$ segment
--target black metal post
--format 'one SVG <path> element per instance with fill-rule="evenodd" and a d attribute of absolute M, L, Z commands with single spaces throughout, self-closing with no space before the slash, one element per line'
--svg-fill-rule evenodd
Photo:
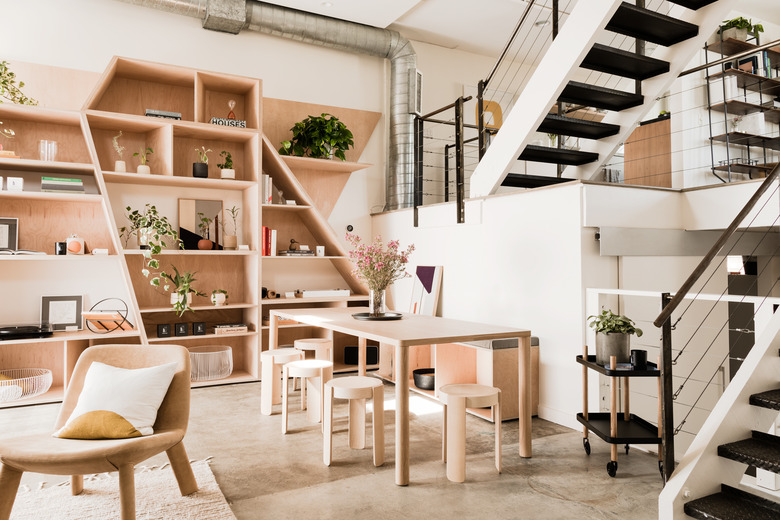
<path fill-rule="evenodd" d="M 445 145 L 444 150 L 444 202 L 449 202 L 449 175 L 450 163 L 449 159 L 450 149 L 455 145 Z"/>
<path fill-rule="evenodd" d="M 645 44 L 645 40 L 635 39 L 635 53 L 638 55 L 645 55 L 646 51 Z M 635 80 L 635 94 L 642 94 L 642 80 Z M 635 4 L 637 7 L 644 8 L 645 6 L 645 0 L 636 0 Z"/>
<path fill-rule="evenodd" d="M 414 124 L 414 181 L 414 209 L 413 220 L 414 227 L 418 227 L 418 209 L 423 203 L 422 183 L 423 173 L 423 126 L 424 122 L 422 118 L 416 116 Z"/>
<path fill-rule="evenodd" d="M 485 85 L 484 80 L 479 80 L 477 87 L 478 88 L 477 95 L 477 117 L 478 135 L 479 143 L 478 141 L 479 159 L 481 160 L 485 154 L 487 145 L 485 132 L 484 117 L 484 107 L 483 102 Z"/>
<path fill-rule="evenodd" d="M 670 315 L 662 325 L 662 344 L 660 364 L 661 392 L 662 424 L 662 433 L 661 456 L 660 460 L 664 484 L 668 481 L 675 467 L 674 454 L 674 431 L 673 408 L 672 361 L 672 335 L 671 317 Z M 670 293 L 662 293 L 662 307 L 666 307 L 672 300 Z"/>
<path fill-rule="evenodd" d="M 456 102 L 455 109 L 455 140 L 456 198 L 457 223 L 465 223 L 465 214 L 464 201 L 465 195 L 464 166 L 465 160 L 464 155 L 463 132 L 463 114 L 464 98 L 460 97 Z"/>

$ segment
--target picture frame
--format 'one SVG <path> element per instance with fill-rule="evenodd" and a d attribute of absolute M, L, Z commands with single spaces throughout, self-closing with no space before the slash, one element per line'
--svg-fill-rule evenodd
<path fill-rule="evenodd" d="M 738 69 L 754 74 L 758 74 L 758 59 L 757 55 L 738 60 Z"/>
<path fill-rule="evenodd" d="M 206 323 L 204 322 L 193 322 L 193 335 L 206 335 Z"/>
<path fill-rule="evenodd" d="M 189 324 L 187 323 L 177 323 L 173 326 L 175 326 L 174 335 L 177 336 L 188 336 L 189 334 Z"/>
<path fill-rule="evenodd" d="M 18 218 L 6 217 L 0 217 L 0 250 L 11 250 L 15 251 L 18 250 Z"/>
<path fill-rule="evenodd" d="M 171 337 L 172 335 L 171 324 L 158 324 L 157 327 L 157 337 L 164 338 Z"/>
<path fill-rule="evenodd" d="M 70 296 L 42 296 L 41 301 L 41 323 L 49 323 L 54 331 L 78 330 L 82 330 L 82 316 L 83 296 L 79 295 L 74 295 Z"/>

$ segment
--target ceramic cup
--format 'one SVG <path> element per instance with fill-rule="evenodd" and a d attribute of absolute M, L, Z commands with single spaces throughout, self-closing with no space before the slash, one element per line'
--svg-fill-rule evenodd
<path fill-rule="evenodd" d="M 647 370 L 647 350 L 631 350 L 630 357 L 632 367 L 636 370 Z"/>

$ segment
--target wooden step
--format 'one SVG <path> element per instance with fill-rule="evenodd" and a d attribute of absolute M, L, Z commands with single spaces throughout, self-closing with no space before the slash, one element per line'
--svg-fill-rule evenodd
<path fill-rule="evenodd" d="M 705 520 L 780 520 L 780 505 L 776 503 L 726 485 L 722 483 L 720 492 L 685 503 L 684 508 L 685 514 L 694 518 Z"/>
<path fill-rule="evenodd" d="M 521 174 L 515 174 L 509 173 L 501 185 L 503 186 L 519 188 L 534 188 L 543 187 L 572 181 L 576 179 Z"/>
<path fill-rule="evenodd" d="M 767 391 L 760 393 L 751 395 L 748 402 L 752 405 L 776 410 L 780 410 L 780 389 L 773 390 Z"/>
<path fill-rule="evenodd" d="M 539 132 L 591 139 L 600 139 L 617 134 L 620 129 L 619 125 L 610 124 L 594 121 L 568 117 L 552 114 L 548 114 L 538 129 Z"/>
<path fill-rule="evenodd" d="M 559 97 L 559 101 L 569 103 L 607 110 L 619 111 L 641 105 L 643 102 L 643 95 L 602 87 L 596 86 L 585 83 L 570 81 L 566 86 Z"/>
<path fill-rule="evenodd" d="M 696 36 L 699 30 L 698 26 L 666 15 L 625 2 L 623 2 L 606 26 L 607 30 L 639 39 L 659 44 L 667 47 Z"/>
<path fill-rule="evenodd" d="M 697 10 L 700 8 L 715 2 L 716 0 L 669 0 L 669 2 L 685 7 L 692 10 Z"/>
<path fill-rule="evenodd" d="M 780 473 L 780 437 L 766 433 L 756 431 L 752 431 L 752 438 L 742 440 L 722 445 L 718 447 L 718 455 L 722 457 L 737 461 L 769 471 Z"/>
<path fill-rule="evenodd" d="M 668 62 L 618 49 L 601 44 L 594 44 L 580 66 L 587 69 L 637 80 L 644 80 L 667 72 L 671 69 Z"/>
<path fill-rule="evenodd" d="M 577 150 L 563 149 L 532 145 L 528 145 L 520 155 L 519 160 L 554 164 L 577 165 L 577 166 L 598 160 L 598 154 L 593 152 L 586 152 Z"/>

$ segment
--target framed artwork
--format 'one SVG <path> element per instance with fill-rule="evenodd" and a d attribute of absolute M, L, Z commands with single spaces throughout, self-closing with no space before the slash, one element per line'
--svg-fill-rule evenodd
<path fill-rule="evenodd" d="M 174 332 L 175 336 L 189 336 L 189 331 L 188 333 L 189 328 L 188 323 L 177 323 L 173 326 L 175 327 Z"/>
<path fill-rule="evenodd" d="M 0 217 L 0 250 L 18 250 L 18 218 Z"/>
<path fill-rule="evenodd" d="M 82 308 L 83 298 L 80 294 L 75 296 L 43 296 L 41 308 L 41 323 L 49 323 L 54 331 L 77 330 L 82 330 Z"/>
<path fill-rule="evenodd" d="M 754 74 L 758 74 L 758 56 L 752 56 L 744 59 L 740 59 L 738 62 L 738 69 Z"/>
<path fill-rule="evenodd" d="M 409 312 L 413 314 L 418 314 L 432 316 L 436 314 L 438 303 L 442 277 L 443 266 L 417 266 L 414 278 L 414 282 Z"/>

